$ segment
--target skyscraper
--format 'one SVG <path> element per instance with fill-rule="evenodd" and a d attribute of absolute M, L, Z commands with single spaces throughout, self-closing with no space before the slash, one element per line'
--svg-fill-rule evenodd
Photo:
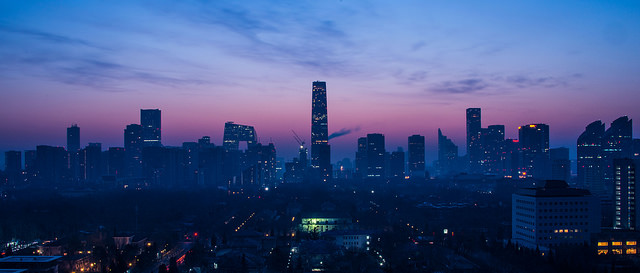
<path fill-rule="evenodd" d="M 457 171 L 458 153 L 458 147 L 450 139 L 443 135 L 440 129 L 438 129 L 438 163 L 437 167 L 439 175 L 447 175 L 456 171 Z"/>
<path fill-rule="evenodd" d="M 311 165 L 314 178 L 324 181 L 328 181 L 331 177 L 330 147 L 328 143 L 328 126 L 327 105 L 326 82 L 315 81 L 312 85 L 312 113 L 311 136 Z"/>
<path fill-rule="evenodd" d="M 545 124 L 530 124 L 519 127 L 519 135 L 520 153 L 522 165 L 520 166 L 519 175 L 522 178 L 548 179 L 550 176 L 550 165 L 549 142 L 549 126 Z"/>
<path fill-rule="evenodd" d="M 467 108 L 466 111 L 466 125 L 467 147 L 467 153 L 469 160 L 469 169 L 471 173 L 477 173 L 481 172 L 482 148 L 480 141 L 481 133 L 481 108 Z"/>
<path fill-rule="evenodd" d="M 125 165 L 127 169 L 127 176 L 137 177 L 142 175 L 142 150 L 143 146 L 142 137 L 142 126 L 137 124 L 131 124 L 126 126 L 124 133 L 125 161 Z"/>
<path fill-rule="evenodd" d="M 385 173 L 385 140 L 384 135 L 375 133 L 377 134 L 367 134 L 367 176 L 377 178 L 384 177 Z"/>
<path fill-rule="evenodd" d="M 484 173 L 497 174 L 501 172 L 502 149 L 504 148 L 505 130 L 504 125 L 491 125 L 486 128 L 482 128 L 480 142 L 481 140 L 482 153 L 481 160 L 483 163 L 481 167 Z"/>
<path fill-rule="evenodd" d="M 602 166 L 603 168 L 602 147 L 602 140 L 605 130 L 605 124 L 599 120 L 591 123 L 586 127 L 584 132 L 578 137 L 577 144 L 577 185 L 582 188 L 587 189 L 601 199 L 605 197 L 607 193 L 603 179 Z"/>
<path fill-rule="evenodd" d="M 77 152 L 80 148 L 80 128 L 76 125 L 78 124 L 73 124 L 72 126 L 67 128 L 67 151 L 71 153 L 73 153 Z"/>
<path fill-rule="evenodd" d="M 161 146 L 161 111 L 158 109 L 141 109 L 140 114 L 142 130 L 142 139 L 145 146 Z"/>
<path fill-rule="evenodd" d="M 404 179 L 405 175 L 405 154 L 400 147 L 398 150 L 394 152 L 392 152 L 389 156 L 389 164 L 388 177 L 391 178 L 400 179 Z"/>
<path fill-rule="evenodd" d="M 240 141 L 246 141 L 248 148 L 252 146 L 257 143 L 257 135 L 255 130 L 253 126 L 237 124 L 233 122 L 226 122 L 224 129 L 223 143 L 223 147 L 228 150 L 238 150 Z"/>
<path fill-rule="evenodd" d="M 359 138 L 358 139 L 358 146 L 355 159 L 356 171 L 355 171 L 357 176 L 361 178 L 367 177 L 367 138 L 365 137 L 361 137 Z"/>
<path fill-rule="evenodd" d="M 632 158 L 633 153 L 632 122 L 627 116 L 623 116 L 612 122 L 610 128 L 606 130 L 602 138 L 603 176 L 605 187 L 607 191 L 607 196 L 612 197 L 614 185 L 613 184 L 614 175 L 613 168 L 613 163 L 614 159 L 627 158 Z"/>
<path fill-rule="evenodd" d="M 620 229 L 635 230 L 637 226 L 636 209 L 635 196 L 636 198 L 636 179 L 635 174 L 636 166 L 633 160 L 628 158 L 622 159 L 614 159 L 613 164 L 615 192 L 615 216 L 613 226 L 616 229 Z"/>
<path fill-rule="evenodd" d="M 425 137 L 420 135 L 413 135 L 408 137 L 408 162 L 409 176 L 412 177 L 416 176 L 419 177 L 424 177 L 425 165 Z"/>
<path fill-rule="evenodd" d="M 102 171 L 102 149 L 101 143 L 89 143 L 89 145 L 80 151 L 80 161 L 81 175 L 82 179 L 86 182 L 95 183 L 99 182 L 100 179 L 103 174 Z"/>
<path fill-rule="evenodd" d="M 19 182 L 20 175 L 22 168 L 22 155 L 21 151 L 6 151 L 5 154 L 5 168 L 4 170 L 9 184 L 15 184 Z"/>

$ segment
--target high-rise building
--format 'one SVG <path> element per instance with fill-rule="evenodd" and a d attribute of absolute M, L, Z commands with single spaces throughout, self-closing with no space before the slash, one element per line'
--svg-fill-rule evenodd
<path fill-rule="evenodd" d="M 237 124 L 233 122 L 226 122 L 224 129 L 223 143 L 223 147 L 228 150 L 238 150 L 239 148 L 240 141 L 245 141 L 247 144 L 247 148 L 248 148 L 257 143 L 257 135 L 255 130 L 253 126 Z"/>
<path fill-rule="evenodd" d="M 127 176 L 134 177 L 140 177 L 142 174 L 142 151 L 143 147 L 142 134 L 142 126 L 137 124 L 131 124 L 126 126 L 124 133 L 125 162 L 127 170 Z"/>
<path fill-rule="evenodd" d="M 627 158 L 631 158 L 633 153 L 632 122 L 627 116 L 623 116 L 612 122 L 610 128 L 606 130 L 602 138 L 603 174 L 604 183 L 607 194 L 610 198 L 613 197 L 614 184 L 613 183 L 614 178 L 613 165 L 614 159 Z"/>
<path fill-rule="evenodd" d="M 22 155 L 21 151 L 6 151 L 5 154 L 5 168 L 4 170 L 8 180 L 7 182 L 10 184 L 14 184 L 18 183 L 22 169 Z"/>
<path fill-rule="evenodd" d="M 482 148 L 480 139 L 482 127 L 481 126 L 481 108 L 467 108 L 466 111 L 466 126 L 467 148 L 467 153 L 469 161 L 469 169 L 471 173 L 477 173 L 481 172 L 482 162 Z"/>
<path fill-rule="evenodd" d="M 58 186 L 68 181 L 66 179 L 68 176 L 68 165 L 67 163 L 68 159 L 66 150 L 62 147 L 56 147 L 44 145 L 39 145 L 37 147 L 34 165 L 36 175 L 35 180 L 50 186 Z"/>
<path fill-rule="evenodd" d="M 161 146 L 161 111 L 158 109 L 140 109 L 140 120 L 142 128 L 142 138 L 144 146 Z"/>
<path fill-rule="evenodd" d="M 73 124 L 72 126 L 67 128 L 67 150 L 69 154 L 68 167 L 70 171 L 72 181 L 77 182 L 80 177 L 79 155 L 80 145 L 80 129 L 77 124 Z"/>
<path fill-rule="evenodd" d="M 358 139 L 358 146 L 355 158 L 355 162 L 356 168 L 355 172 L 358 177 L 362 178 L 367 177 L 367 146 L 368 146 L 366 137 L 361 137 L 359 138 Z"/>
<path fill-rule="evenodd" d="M 571 179 L 571 162 L 569 156 L 569 148 L 562 147 L 550 149 L 551 169 L 551 179 L 556 180 L 560 180 L 565 181 L 569 183 Z"/>
<path fill-rule="evenodd" d="M 502 160 L 502 149 L 504 148 L 505 130 L 504 125 L 491 125 L 486 128 L 481 128 L 481 136 L 480 140 L 482 149 L 481 165 L 483 173 L 496 174 L 501 173 Z"/>
<path fill-rule="evenodd" d="M 531 249 L 538 249 L 547 254 L 549 250 L 568 245 L 580 245 L 590 243 L 592 234 L 600 233 L 601 222 L 599 201 L 587 190 L 574 188 L 570 188 L 565 181 L 549 180 L 541 187 L 519 189 L 512 197 L 512 242 L 516 243 L 523 247 Z"/>
<path fill-rule="evenodd" d="M 577 185 L 582 188 L 587 189 L 593 194 L 601 199 L 605 198 L 607 196 L 607 192 L 603 178 L 603 160 L 602 141 L 605 131 L 605 124 L 598 120 L 591 123 L 586 127 L 584 132 L 577 138 Z"/>
<path fill-rule="evenodd" d="M 420 135 L 413 135 L 408 137 L 408 161 L 409 177 L 425 177 L 425 137 Z"/>
<path fill-rule="evenodd" d="M 399 147 L 397 151 L 391 153 L 389 157 L 389 166 L 388 177 L 391 178 L 400 179 L 404 179 L 405 175 L 405 155 L 404 151 L 400 148 Z"/>
<path fill-rule="evenodd" d="M 126 154 L 125 149 L 121 147 L 111 147 L 108 149 L 107 166 L 107 174 L 115 177 L 118 178 L 124 177 L 126 173 L 126 166 L 125 162 Z"/>
<path fill-rule="evenodd" d="M 326 82 L 315 81 L 312 85 L 312 113 L 311 136 L 311 165 L 314 178 L 321 181 L 327 181 L 331 178 L 332 168 L 330 158 L 330 147 L 328 143 L 328 126 L 327 105 Z"/>
<path fill-rule="evenodd" d="M 615 213 L 613 227 L 616 229 L 620 229 L 635 230 L 637 227 L 636 205 L 635 201 L 636 197 L 636 176 L 635 178 L 636 164 L 632 159 L 625 158 L 623 159 L 614 159 L 613 163 L 615 194 Z"/>
<path fill-rule="evenodd" d="M 81 177 L 85 182 L 94 183 L 99 182 L 102 175 L 102 154 L 101 143 L 89 143 L 89 145 L 80 151 L 80 163 Z"/>
<path fill-rule="evenodd" d="M 372 134 L 368 134 L 367 137 L 367 177 L 380 178 L 385 176 L 385 140 L 384 135 L 376 133 Z"/>
<path fill-rule="evenodd" d="M 503 150 L 501 159 L 502 163 L 502 170 L 501 174 L 505 177 L 510 178 L 514 178 L 518 177 L 519 158 L 519 141 L 515 139 L 506 139 L 504 142 Z"/>
<path fill-rule="evenodd" d="M 544 180 L 550 178 L 550 165 L 549 142 L 549 126 L 545 124 L 530 124 L 519 127 L 519 139 L 521 160 L 522 164 L 519 169 L 519 176 L 522 178 L 534 178 Z"/>
<path fill-rule="evenodd" d="M 6 152 L 5 153 L 5 172 L 10 173 L 17 173 L 21 171 L 22 169 L 22 160 L 21 151 L 8 151 Z"/>
<path fill-rule="evenodd" d="M 72 126 L 67 128 L 67 151 L 71 153 L 73 153 L 77 152 L 80 148 L 80 128 L 76 125 L 78 124 L 73 124 Z"/>
<path fill-rule="evenodd" d="M 452 140 L 443 135 L 440 129 L 438 129 L 438 162 L 437 169 L 439 175 L 444 176 L 458 171 L 458 146 L 454 144 Z"/>

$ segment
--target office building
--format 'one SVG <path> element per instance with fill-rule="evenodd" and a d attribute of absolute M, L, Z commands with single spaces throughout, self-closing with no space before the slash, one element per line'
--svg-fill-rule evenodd
<path fill-rule="evenodd" d="M 400 179 L 404 179 L 405 175 L 405 154 L 400 147 L 396 152 L 392 152 L 389 156 L 389 164 L 388 175 L 386 175 L 390 178 Z"/>
<path fill-rule="evenodd" d="M 586 127 L 584 132 L 578 137 L 577 144 L 577 186 L 588 190 L 594 195 L 602 199 L 607 197 L 607 191 L 604 183 L 603 174 L 603 161 L 602 140 L 605 130 L 605 124 L 598 120 L 591 123 Z"/>
<path fill-rule="evenodd" d="M 544 180 L 550 178 L 550 165 L 549 142 L 549 126 L 545 124 L 530 124 L 519 127 L 519 137 L 521 164 L 519 167 L 519 178 L 532 178 Z"/>
<path fill-rule="evenodd" d="M 59 186 L 66 182 L 69 175 L 67 166 L 69 166 L 67 162 L 68 158 L 66 150 L 62 147 L 56 147 L 44 145 L 40 145 L 36 147 L 36 153 L 34 165 L 35 169 L 35 180 L 49 186 Z"/>
<path fill-rule="evenodd" d="M 22 153 L 19 151 L 8 151 L 6 152 L 5 153 L 5 166 L 4 171 L 8 173 L 19 173 L 22 169 Z"/>
<path fill-rule="evenodd" d="M 356 168 L 355 172 L 357 177 L 362 178 L 367 177 L 367 146 L 368 146 L 366 137 L 361 137 L 359 138 L 358 139 L 358 146 L 355 158 L 356 163 L 355 161 Z"/>
<path fill-rule="evenodd" d="M 482 148 L 480 139 L 481 135 L 481 108 L 467 108 L 466 111 L 466 126 L 467 148 L 467 153 L 469 161 L 469 171 L 472 173 L 480 173 L 482 164 Z"/>
<path fill-rule="evenodd" d="M 101 143 L 89 143 L 89 145 L 80 151 L 80 162 L 81 177 L 84 182 L 95 183 L 99 182 L 103 174 L 102 171 L 102 154 Z"/>
<path fill-rule="evenodd" d="M 374 178 L 381 178 L 385 177 L 385 156 L 386 152 L 385 147 L 385 140 L 384 135 L 375 133 L 376 134 L 368 134 L 367 137 L 367 177 Z"/>
<path fill-rule="evenodd" d="M 120 178 L 125 176 L 126 172 L 126 153 L 124 148 L 120 147 L 111 147 L 108 149 L 107 166 L 107 174 L 116 178 Z"/>
<path fill-rule="evenodd" d="M 239 150 L 241 141 L 246 142 L 247 148 L 257 143 L 257 135 L 255 130 L 253 126 L 237 124 L 233 122 L 226 122 L 224 128 L 223 143 L 223 147 L 228 150 Z M 203 142 L 207 142 L 204 139 Z"/>
<path fill-rule="evenodd" d="M 613 164 L 615 199 L 614 197 L 615 211 L 614 221 L 613 225 L 614 229 L 621 229 L 634 230 L 638 228 L 636 204 L 635 202 L 636 196 L 636 179 L 635 175 L 636 167 L 634 160 L 627 158 L 622 159 L 614 159 Z"/>
<path fill-rule="evenodd" d="M 408 168 L 410 177 L 425 177 L 425 137 L 420 135 L 413 135 L 408 137 Z"/>
<path fill-rule="evenodd" d="M 519 154 L 520 153 L 519 148 L 519 141 L 516 139 L 505 139 L 501 158 L 502 166 L 502 171 L 501 173 L 503 177 L 508 178 L 518 178 L 518 169 L 520 157 Z"/>
<path fill-rule="evenodd" d="M 566 182 L 555 180 L 547 180 L 542 187 L 519 189 L 512 197 L 512 242 L 532 250 L 537 248 L 544 253 L 548 253 L 549 249 L 553 249 L 564 246 L 577 246 L 590 243 L 591 235 L 599 233 L 601 224 L 600 208 L 598 199 L 590 194 L 589 190 L 570 188 Z"/>
<path fill-rule="evenodd" d="M 438 163 L 437 165 L 438 175 L 444 176 L 459 172 L 458 167 L 458 146 L 454 144 L 452 140 L 443 135 L 440 129 L 438 129 Z"/>
<path fill-rule="evenodd" d="M 73 124 L 72 126 L 67 128 L 67 151 L 71 153 L 73 153 L 77 152 L 80 148 L 80 128 L 76 125 L 78 124 Z"/>
<path fill-rule="evenodd" d="M 21 151 L 6 151 L 5 154 L 5 166 L 4 170 L 6 175 L 7 181 L 10 184 L 15 184 L 19 183 L 21 177 L 22 165 L 22 155 Z"/>
<path fill-rule="evenodd" d="M 613 195 L 614 185 L 613 181 L 615 176 L 613 170 L 613 161 L 616 159 L 627 158 L 631 158 L 633 153 L 632 122 L 633 121 L 624 116 L 617 119 L 612 122 L 610 128 L 605 131 L 602 140 L 602 149 L 603 165 L 602 170 L 605 189 L 608 197 L 611 198 Z"/>
<path fill-rule="evenodd" d="M 481 164 L 482 172 L 489 174 L 501 174 L 502 158 L 502 150 L 504 145 L 505 133 L 505 129 L 504 125 L 491 125 L 486 128 L 481 128 L 481 136 L 480 140 L 482 149 Z"/>
<path fill-rule="evenodd" d="M 142 140 L 145 147 L 152 146 L 161 146 L 161 111 L 158 109 L 140 109 L 140 124 L 142 127 Z"/>
<path fill-rule="evenodd" d="M 330 146 L 328 143 L 328 126 L 326 82 L 315 81 L 312 85 L 312 112 L 311 135 L 311 158 L 312 176 L 314 180 L 325 181 L 325 182 L 331 179 L 332 169 L 330 157 Z"/>
<path fill-rule="evenodd" d="M 142 151 L 143 147 L 142 134 L 142 126 L 137 124 L 131 124 L 126 126 L 124 133 L 125 162 L 127 170 L 127 176 L 132 177 L 140 177 L 142 174 Z"/>

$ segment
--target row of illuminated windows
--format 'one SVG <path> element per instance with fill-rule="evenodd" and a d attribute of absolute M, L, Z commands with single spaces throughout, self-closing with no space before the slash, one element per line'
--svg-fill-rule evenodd
<path fill-rule="evenodd" d="M 623 249 L 612 249 L 610 254 L 614 254 L 618 255 L 623 254 Z M 630 249 L 626 249 L 626 250 L 624 253 L 629 254 L 637 254 L 637 250 L 634 248 L 628 248 Z M 597 253 L 599 254 L 597 255 L 605 255 L 609 254 L 609 251 L 606 249 L 599 249 Z"/>
<path fill-rule="evenodd" d="M 611 246 L 622 246 L 624 242 L 620 241 L 612 241 L 611 244 Z M 609 245 L 609 242 L 605 241 L 600 241 L 596 244 L 600 247 Z M 633 246 L 637 245 L 637 241 L 627 241 L 626 240 L 625 245 L 629 246 Z"/>

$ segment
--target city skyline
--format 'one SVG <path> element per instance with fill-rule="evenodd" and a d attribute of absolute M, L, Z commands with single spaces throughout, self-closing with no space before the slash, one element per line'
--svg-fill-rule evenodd
<path fill-rule="evenodd" d="M 82 129 L 81 147 L 96 141 L 107 147 L 123 147 L 122 132 L 126 125 L 139 122 L 138 109 L 161 109 L 163 113 L 163 144 L 174 146 L 208 135 L 216 145 L 222 144 L 223 124 L 228 121 L 255 126 L 263 143 L 273 139 L 280 156 L 289 159 L 299 152 L 289 130 L 299 132 L 304 140 L 310 141 L 308 82 L 319 80 L 330 83 L 328 98 L 329 132 L 353 132 L 331 140 L 333 162 L 355 155 L 357 138 L 370 133 L 383 133 L 390 152 L 399 146 L 406 148 L 406 137 L 415 134 L 426 136 L 427 165 L 437 158 L 437 128 L 441 128 L 466 155 L 464 108 L 483 108 L 483 125 L 505 124 L 505 138 L 517 138 L 517 126 L 542 123 L 550 125 L 550 147 L 569 147 L 572 160 L 576 158 L 575 141 L 586 125 L 597 119 L 607 124 L 621 116 L 638 117 L 636 76 L 640 68 L 638 24 L 638 3 L 548 3 L 544 5 L 519 3 L 475 7 L 467 3 L 418 3 L 406 4 L 333 2 L 274 5 L 258 2 L 238 4 L 155 3 L 147 5 L 132 3 L 93 3 L 29 4 L 11 1 L 2 3 L 0 27 L 4 47 L 0 54 L 5 61 L 0 66 L 0 100 L 6 103 L 0 109 L 0 125 L 6 133 L 0 135 L 0 151 L 33 149 L 39 144 L 65 146 L 65 128 L 77 123 Z"/>

